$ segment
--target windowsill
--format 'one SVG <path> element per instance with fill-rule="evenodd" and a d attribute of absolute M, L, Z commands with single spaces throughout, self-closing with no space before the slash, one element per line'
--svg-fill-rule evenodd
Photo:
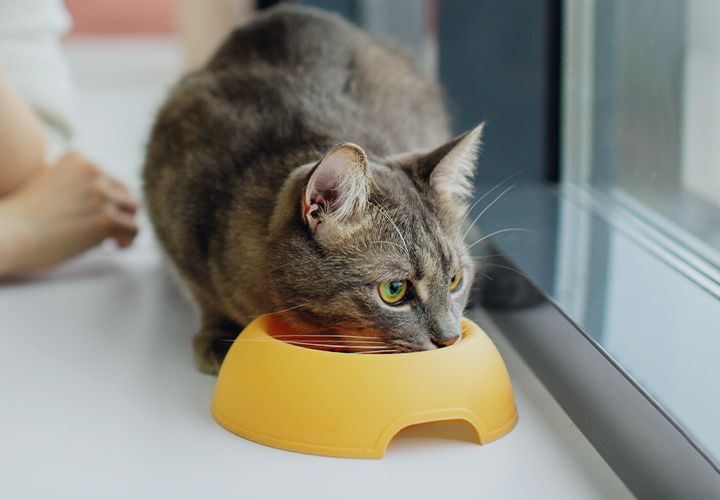
<path fill-rule="evenodd" d="M 191 305 L 180 296 L 143 219 L 143 233 L 132 249 L 122 253 L 104 247 L 34 281 L 0 286 L 0 339 L 3 345 L 0 355 L 0 400 L 4 406 L 0 418 L 0 466 L 3 472 L 0 498 L 40 499 L 54 497 L 124 499 L 138 496 L 183 499 L 229 497 L 234 491 L 249 498 L 346 499 L 389 498 L 477 498 L 479 490 L 487 498 L 517 499 L 544 498 L 631 500 L 632 494 L 573 423 L 502 334 L 479 310 L 468 314 L 483 326 L 501 351 L 509 371 L 520 417 L 517 426 L 507 435 L 483 447 L 469 440 L 467 429 L 448 426 L 421 426 L 401 432 L 391 443 L 384 459 L 349 459 L 314 456 L 280 450 L 253 443 L 223 429 L 213 421 L 209 409 L 215 378 L 198 372 L 193 365 L 191 343 L 196 321 Z M 41 314 L 31 314 L 30 305 L 35 304 Z M 439 466 L 452 472 L 437 474 Z"/>
<path fill-rule="evenodd" d="M 546 305 L 525 311 L 493 315 L 573 418 L 587 423 L 582 429 L 614 468 L 628 469 L 628 450 L 615 438 L 626 433 L 616 426 L 633 427 L 627 419 L 641 414 L 641 410 L 627 414 L 616 385 L 592 387 L 578 383 L 590 372 L 597 378 L 609 380 L 621 376 L 639 405 L 650 405 L 654 413 L 681 438 L 690 455 L 700 456 L 711 480 L 719 481 L 717 459 L 720 454 L 720 433 L 716 433 L 716 422 L 720 420 L 720 407 L 712 395 L 720 393 L 720 378 L 714 368 L 720 353 L 720 338 L 711 334 L 720 322 L 720 304 L 715 296 L 686 270 L 670 264 L 654 241 L 626 224 L 626 217 L 605 213 L 585 197 L 537 185 L 521 185 L 488 210 L 479 223 L 484 234 L 510 227 L 530 229 L 533 233 L 509 231 L 492 236 L 492 243 L 544 294 Z M 626 445 L 635 448 L 638 467 L 648 467 L 650 445 L 636 435 L 625 436 Z M 599 411 L 590 400 L 586 409 L 580 404 L 593 389 L 599 391 L 596 396 L 610 405 Z M 632 490 L 643 491 L 643 478 L 620 472 Z M 599 432 L 599 415 L 614 425 Z M 675 457 L 664 465 L 675 464 L 680 456 L 675 450 Z M 572 349 L 584 350 L 582 355 Z M 615 420 L 622 414 L 624 421 Z"/>

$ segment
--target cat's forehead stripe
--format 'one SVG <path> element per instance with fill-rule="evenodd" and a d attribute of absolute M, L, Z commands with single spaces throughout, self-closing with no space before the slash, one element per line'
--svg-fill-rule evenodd
<path fill-rule="evenodd" d="M 417 262 L 416 269 L 416 273 L 419 280 L 426 278 L 433 278 L 437 275 L 443 275 L 451 271 L 451 253 L 448 244 L 445 240 L 443 232 L 439 226 L 426 219 L 418 226 L 422 228 L 416 233 L 418 245 L 415 246 L 415 251 Z"/>

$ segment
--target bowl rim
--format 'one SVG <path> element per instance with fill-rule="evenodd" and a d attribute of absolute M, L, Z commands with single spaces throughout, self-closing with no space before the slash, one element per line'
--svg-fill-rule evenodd
<path fill-rule="evenodd" d="M 342 356 L 366 354 L 361 352 L 337 352 L 294 345 L 277 338 L 269 333 L 268 324 L 274 321 L 283 324 L 282 319 L 275 315 L 264 315 L 256 318 L 242 330 L 236 339 L 247 332 L 249 339 L 254 337 L 268 339 L 263 341 L 281 346 L 285 349 L 291 349 L 311 355 Z M 436 356 L 440 354 L 447 355 L 469 344 L 479 341 L 480 337 L 479 332 L 483 332 L 482 328 L 465 316 L 461 316 L 461 340 L 449 346 L 432 350 L 408 352 L 368 354 L 360 358 L 368 357 L 381 359 L 394 358 L 398 356 L 408 357 L 412 356 L 417 357 L 432 355 Z"/>

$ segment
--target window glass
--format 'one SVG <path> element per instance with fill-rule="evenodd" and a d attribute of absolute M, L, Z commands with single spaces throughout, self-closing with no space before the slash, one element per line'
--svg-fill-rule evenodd
<path fill-rule="evenodd" d="M 720 14 L 720 2 L 713 0 L 680 1 L 676 0 L 613 0 L 593 1 L 567 1 L 567 49 L 564 179 L 568 184 L 592 190 L 614 206 L 623 207 L 631 215 L 652 226 L 659 234 L 688 249 L 699 268 L 717 278 L 720 268 L 720 32 L 716 27 Z"/>
<path fill-rule="evenodd" d="M 557 264 L 558 278 L 553 294 L 557 302 L 611 358 L 716 463 L 720 463 L 720 433 L 717 429 L 720 408 L 714 395 L 720 390 L 720 372 L 716 369 L 720 351 L 720 117 L 720 3 L 715 0 L 565 0 L 564 44 L 562 205 Z"/>

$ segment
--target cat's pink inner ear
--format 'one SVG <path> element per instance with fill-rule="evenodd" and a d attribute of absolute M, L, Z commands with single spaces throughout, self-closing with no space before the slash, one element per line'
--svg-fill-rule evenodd
<path fill-rule="evenodd" d="M 306 221 L 314 228 L 318 223 L 321 215 L 340 221 L 345 220 L 364 206 L 366 199 L 369 173 L 368 160 L 363 150 L 355 144 L 346 143 L 336 146 L 330 150 L 315 168 L 304 191 L 303 210 Z"/>
<path fill-rule="evenodd" d="M 307 192 L 311 201 L 317 204 L 330 203 L 334 202 L 339 188 L 343 181 L 344 170 L 351 168 L 351 163 L 353 159 L 352 155 L 345 152 L 338 151 L 328 155 L 323 159 L 311 178 Z"/>

